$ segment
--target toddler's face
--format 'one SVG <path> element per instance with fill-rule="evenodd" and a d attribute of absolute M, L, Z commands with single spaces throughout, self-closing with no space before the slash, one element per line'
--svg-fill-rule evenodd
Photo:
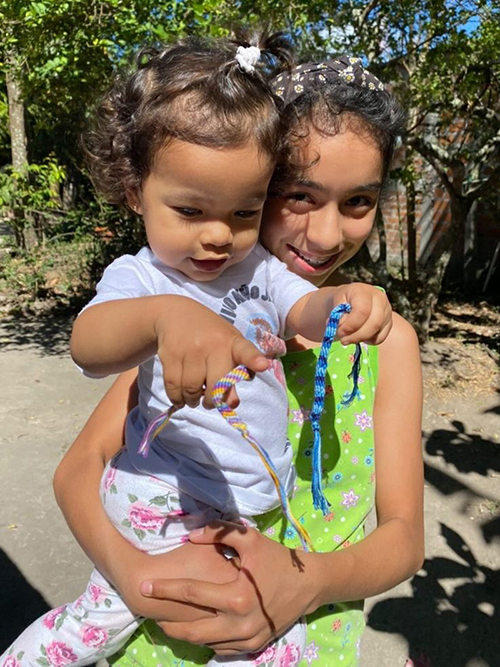
<path fill-rule="evenodd" d="M 303 160 L 312 165 L 297 182 L 286 185 L 282 195 L 270 199 L 266 207 L 261 236 L 263 244 L 295 273 L 318 285 L 323 284 L 329 276 L 357 252 L 370 233 L 374 222 L 382 182 L 382 158 L 380 150 L 370 138 L 358 135 L 348 129 L 334 136 L 322 136 L 312 130 Z"/>
<path fill-rule="evenodd" d="M 230 266 L 244 260 L 257 243 L 262 212 L 273 167 L 268 158 L 252 144 L 243 147 L 218 149 L 197 145 L 174 139 L 157 154 L 152 170 L 138 191 L 127 193 L 128 202 L 143 218 L 150 247 L 156 256 L 167 266 L 180 271 L 193 280 L 207 282 L 216 279 Z"/>

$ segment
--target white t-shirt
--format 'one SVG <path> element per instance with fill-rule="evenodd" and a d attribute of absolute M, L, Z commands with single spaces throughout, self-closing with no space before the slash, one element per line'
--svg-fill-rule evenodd
<path fill-rule="evenodd" d="M 148 423 L 171 405 L 164 388 L 162 366 L 155 355 L 139 367 L 139 404 L 128 416 L 126 431 L 126 445 L 130 459 L 138 471 L 161 478 L 197 499 L 229 514 L 255 515 L 268 511 L 280 503 L 272 480 L 256 452 L 222 417 L 217 410 L 185 407 L 174 414 L 170 422 L 152 444 L 146 459 L 137 451 Z M 89 306 L 112 300 L 167 294 L 186 296 L 200 302 L 232 323 L 248 339 L 265 353 L 271 335 L 283 337 L 295 333 L 286 331 L 286 319 L 291 308 L 301 297 L 317 288 L 291 272 L 283 264 L 258 244 L 245 261 L 230 267 L 218 278 L 210 282 L 196 282 L 185 275 L 162 264 L 148 248 L 143 248 L 136 256 L 126 255 L 116 260 L 106 269 Z M 247 425 L 252 436 L 270 455 L 284 486 L 288 491 L 293 483 L 292 451 L 287 441 L 287 402 L 285 381 L 281 362 L 275 361 L 269 370 L 257 374 L 251 382 L 240 382 L 237 390 L 241 401 L 236 413 Z"/>

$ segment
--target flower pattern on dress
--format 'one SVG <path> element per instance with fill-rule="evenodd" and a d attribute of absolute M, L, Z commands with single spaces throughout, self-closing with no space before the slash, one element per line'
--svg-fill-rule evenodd
<path fill-rule="evenodd" d="M 308 421 L 310 418 L 310 414 L 311 410 L 307 410 L 304 406 L 300 406 L 299 410 L 292 410 L 293 415 L 292 422 L 298 423 L 301 427 L 303 425 L 304 421 Z"/>
<path fill-rule="evenodd" d="M 20 662 L 12 655 L 8 655 L 5 659 L 2 664 L 2 667 L 21 667 L 21 662 Z"/>
<path fill-rule="evenodd" d="M 83 628 L 82 635 L 82 643 L 86 646 L 95 648 L 99 648 L 103 647 L 106 643 L 108 639 L 108 632 L 104 628 L 100 628 L 95 626 L 88 626 Z"/>
<path fill-rule="evenodd" d="M 346 444 L 350 443 L 352 439 L 352 437 L 351 433 L 347 430 L 343 430 L 341 436 L 342 442 Z"/>
<path fill-rule="evenodd" d="M 342 621 L 338 618 L 334 620 L 331 627 L 333 632 L 336 632 L 340 630 L 342 626 Z"/>
<path fill-rule="evenodd" d="M 74 652 L 68 645 L 60 641 L 54 641 L 45 647 L 42 646 L 42 652 L 45 656 L 48 665 L 51 665 L 55 667 L 62 667 L 78 660 L 78 656 Z M 41 664 L 45 664 L 43 661 Z"/>
<path fill-rule="evenodd" d="M 314 641 L 313 641 L 307 645 L 304 652 L 303 659 L 307 661 L 308 665 L 311 665 L 313 660 L 318 660 L 318 647 Z"/>
<path fill-rule="evenodd" d="M 362 432 L 369 428 L 369 429 L 373 428 L 372 423 L 372 418 L 365 409 L 362 413 L 355 413 L 356 422 L 355 420 L 355 426 L 359 427 Z"/>
<path fill-rule="evenodd" d="M 57 623 L 58 619 L 62 617 L 66 609 L 67 605 L 63 605 L 48 612 L 46 616 L 43 618 L 43 622 L 44 626 L 50 630 L 54 629 Z"/>
<path fill-rule="evenodd" d="M 301 655 L 299 647 L 293 643 L 288 643 L 278 649 L 275 664 L 280 667 L 295 667 L 298 665 Z"/>
<path fill-rule="evenodd" d="M 360 497 L 358 494 L 357 496 L 352 488 L 348 493 L 342 492 L 343 499 L 341 504 L 347 508 L 355 507 Z"/>

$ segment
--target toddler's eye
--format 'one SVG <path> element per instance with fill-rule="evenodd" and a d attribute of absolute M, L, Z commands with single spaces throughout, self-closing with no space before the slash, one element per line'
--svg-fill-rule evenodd
<path fill-rule="evenodd" d="M 184 217 L 189 218 L 191 218 L 201 214 L 202 212 L 201 210 L 193 208 L 185 207 L 173 207 L 176 212 L 177 212 Z"/>
<path fill-rule="evenodd" d="M 253 219 L 251 218 L 258 216 L 262 210 L 258 209 L 260 210 L 246 210 L 238 211 L 234 214 L 238 217 L 244 219 Z"/>

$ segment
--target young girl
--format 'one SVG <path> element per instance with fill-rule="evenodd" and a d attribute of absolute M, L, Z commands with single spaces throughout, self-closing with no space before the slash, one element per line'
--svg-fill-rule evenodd
<path fill-rule="evenodd" d="M 268 361 L 243 341 L 242 332 L 271 356 L 282 350 L 278 336 L 288 332 L 319 341 L 339 291 L 333 287 L 317 290 L 257 245 L 260 219 L 279 140 L 279 118 L 272 95 L 254 68 L 259 54 L 257 47 L 241 47 L 234 53 L 223 43 L 208 45 L 189 41 L 153 55 L 131 79 L 113 90 L 100 107 L 106 121 L 114 104 L 112 131 L 102 124 L 91 140 L 95 181 L 116 202 L 122 197 L 143 217 L 149 245 L 134 257 L 124 255 L 106 270 L 93 301 L 76 322 L 72 339 L 72 357 L 90 374 L 118 372 L 139 364 L 139 406 L 128 416 L 126 447 L 110 464 L 103 478 L 102 496 L 109 518 L 130 542 L 154 555 L 182 545 L 189 531 L 216 519 L 239 520 L 263 514 L 280 505 L 274 486 L 254 452 L 246 450 L 238 436 L 216 413 L 187 407 L 175 413 L 166 429 L 155 439 L 149 452 L 143 438 L 153 420 L 169 406 L 182 407 L 182 398 L 175 393 L 175 374 L 179 373 L 187 404 L 195 406 L 203 385 L 240 362 L 261 373 L 241 389 L 240 415 L 257 441 L 271 454 L 283 486 L 289 493 L 294 482 L 290 448 L 286 441 L 286 399 L 281 367 Z M 56 609 L 28 628 L 7 653 L 28 664 L 42 660 L 54 665 L 62 654 L 66 664 L 87 664 L 114 652 L 141 622 L 97 569 L 82 597 L 62 611 Z M 273 648 L 277 665 L 285 655 L 299 660 L 306 642 L 302 623 L 290 627 Z M 205 340 L 205 357 L 185 337 L 195 323 L 206 340 L 216 327 L 219 347 L 230 351 L 230 363 L 221 360 Z M 193 304 L 186 296 L 210 308 L 190 322 Z M 248 664 L 252 657 L 230 660 L 231 665 Z M 212 310 L 236 326 L 225 325 Z M 215 657 L 210 665 L 228 661 Z"/>
<path fill-rule="evenodd" d="M 332 516 L 325 517 L 311 508 L 308 410 L 312 401 L 310 385 L 317 345 L 299 338 L 289 343 L 290 353 L 283 359 L 289 388 L 291 441 L 298 474 L 292 508 L 297 515 L 307 511 L 307 527 L 321 553 L 302 555 L 303 567 L 299 571 L 291 557 L 299 540 L 278 520 L 261 534 L 251 528 L 244 533 L 229 524 L 207 528 L 179 550 L 153 557 L 136 550 L 111 527 L 102 509 L 98 489 L 104 463 L 120 448 L 127 405 L 136 403 L 133 372 L 121 376 L 98 407 L 58 469 L 55 480 L 56 496 L 74 533 L 91 558 L 122 593 L 137 613 L 159 620 L 169 639 L 150 621 L 144 623 L 115 661 L 119 665 L 205 665 L 214 651 L 221 655 L 261 648 L 302 616 L 308 613 L 308 644 L 300 666 L 335 667 L 359 664 L 359 642 L 364 625 L 362 599 L 391 588 L 417 571 L 423 558 L 422 493 L 423 489 L 420 428 L 421 388 L 418 343 L 410 326 L 396 315 L 388 340 L 377 348 L 370 348 L 362 371 L 364 402 L 338 412 L 334 402 L 327 402 L 323 423 L 328 482 L 325 493 L 332 504 Z M 261 238 L 265 246 L 293 270 L 318 284 L 345 284 L 339 269 L 360 247 L 372 229 L 381 187 L 389 166 L 395 139 L 403 127 L 401 115 L 392 97 L 377 85 L 363 86 L 364 68 L 348 59 L 312 64 L 316 79 L 297 82 L 302 88 L 290 102 L 285 95 L 285 133 L 294 159 L 305 167 L 280 185 L 281 193 L 266 204 Z M 348 366 L 352 348 L 335 343 L 330 356 L 331 396 L 339 396 L 338 358 Z M 241 570 L 220 556 L 217 545 L 223 542 L 231 544 L 240 554 Z M 363 539 L 366 517 L 376 503 L 378 527 Z M 310 66 L 292 71 L 293 79 Z M 209 648 L 196 647 L 186 643 L 208 644 Z"/>

